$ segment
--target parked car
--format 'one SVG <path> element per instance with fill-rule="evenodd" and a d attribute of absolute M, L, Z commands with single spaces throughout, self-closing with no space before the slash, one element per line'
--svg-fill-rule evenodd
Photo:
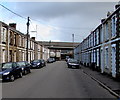
<path fill-rule="evenodd" d="M 69 58 L 69 56 L 66 56 L 66 57 L 65 59 L 66 63 Z"/>
<path fill-rule="evenodd" d="M 31 68 L 31 64 L 26 61 L 19 61 L 21 62 L 16 62 L 17 64 L 17 66 L 21 67 L 22 71 L 22 74 L 25 75 L 29 73 L 31 73 L 31 69 L 29 68 Z"/>
<path fill-rule="evenodd" d="M 51 58 L 53 59 L 53 62 L 57 61 L 54 59 L 56 58 Z"/>
<path fill-rule="evenodd" d="M 41 59 L 41 62 L 43 67 L 46 66 L 46 61 L 43 59 Z"/>
<path fill-rule="evenodd" d="M 1 69 L 0 70 L 0 80 L 4 81 L 5 80 L 13 81 L 16 80 L 14 79 L 18 77 L 22 78 L 22 68 L 18 66 L 17 66 L 16 62 L 7 62 L 9 63 L 4 63 L 0 64 Z"/>
<path fill-rule="evenodd" d="M 74 58 L 68 58 L 66 61 L 68 65 L 69 61 L 70 60 Z"/>
<path fill-rule="evenodd" d="M 47 61 L 47 63 L 51 63 L 55 62 L 55 58 L 48 58 Z"/>
<path fill-rule="evenodd" d="M 78 61 L 74 59 L 69 59 L 67 63 L 68 64 L 68 68 L 74 68 L 74 67 L 79 69 L 80 67 L 80 65 Z"/>
<path fill-rule="evenodd" d="M 42 62 L 41 60 L 34 60 L 32 61 L 31 62 L 31 68 L 42 68 L 43 67 Z"/>

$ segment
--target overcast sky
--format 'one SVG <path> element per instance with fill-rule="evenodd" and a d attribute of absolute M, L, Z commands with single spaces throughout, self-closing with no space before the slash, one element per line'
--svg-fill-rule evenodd
<path fill-rule="evenodd" d="M 105 18 L 108 11 L 112 12 L 113 11 L 115 10 L 114 5 L 115 7 L 116 2 L 2 2 L 3 5 L 15 12 L 25 17 L 29 17 L 28 16 L 31 18 L 30 27 L 30 33 L 32 37 L 33 36 L 36 36 L 36 39 L 40 41 L 63 41 L 68 42 L 66 41 L 72 42 L 72 34 L 76 35 L 75 36 L 75 42 L 81 42 L 83 38 L 87 37 L 90 33 L 93 30 L 100 24 L 100 20 L 103 18 Z M 25 19 L 23 19 L 13 14 L 1 7 L 0 8 L 0 20 L 3 21 L 8 24 L 9 23 L 13 23 L 11 22 L 17 23 L 17 29 L 24 33 L 26 33 L 26 24 L 27 20 Z M 31 32 L 32 31 L 34 31 L 37 30 L 37 35 L 36 32 Z"/>

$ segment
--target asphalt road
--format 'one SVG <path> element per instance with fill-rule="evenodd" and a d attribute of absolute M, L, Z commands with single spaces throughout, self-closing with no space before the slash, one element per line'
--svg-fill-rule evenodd
<path fill-rule="evenodd" d="M 40 69 L 33 69 L 31 73 L 29 75 L 25 76 L 22 78 L 18 79 L 13 82 L 6 82 L 2 84 L 2 94 L 3 98 L 116 98 L 96 82 L 88 76 L 87 75 L 83 73 L 82 69 L 73 69 L 67 68 L 67 66 L 66 62 L 62 61 L 57 61 L 59 62 L 52 63 L 47 65 L 47 66 Z"/>

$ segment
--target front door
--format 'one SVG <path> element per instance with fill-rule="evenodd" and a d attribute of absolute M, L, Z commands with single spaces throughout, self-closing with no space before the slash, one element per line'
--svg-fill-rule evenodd
<path fill-rule="evenodd" d="M 112 47 L 112 76 L 115 77 L 116 77 L 116 48 L 114 47 Z"/>

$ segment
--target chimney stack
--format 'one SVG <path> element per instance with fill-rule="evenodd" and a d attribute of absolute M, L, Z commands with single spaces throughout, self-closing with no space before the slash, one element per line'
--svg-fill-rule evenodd
<path fill-rule="evenodd" d="M 9 26 L 15 29 L 16 29 L 16 23 L 9 23 Z"/>
<path fill-rule="evenodd" d="M 115 5 L 115 9 L 118 9 L 116 8 L 120 7 L 120 2 L 119 0 L 118 4 Z"/>
<path fill-rule="evenodd" d="M 101 23 L 102 23 L 107 19 L 103 18 L 105 19 L 101 19 Z"/>
<path fill-rule="evenodd" d="M 35 40 L 35 37 L 31 37 L 31 39 Z"/>
<path fill-rule="evenodd" d="M 112 14 L 108 11 L 107 16 L 108 17 Z"/>

